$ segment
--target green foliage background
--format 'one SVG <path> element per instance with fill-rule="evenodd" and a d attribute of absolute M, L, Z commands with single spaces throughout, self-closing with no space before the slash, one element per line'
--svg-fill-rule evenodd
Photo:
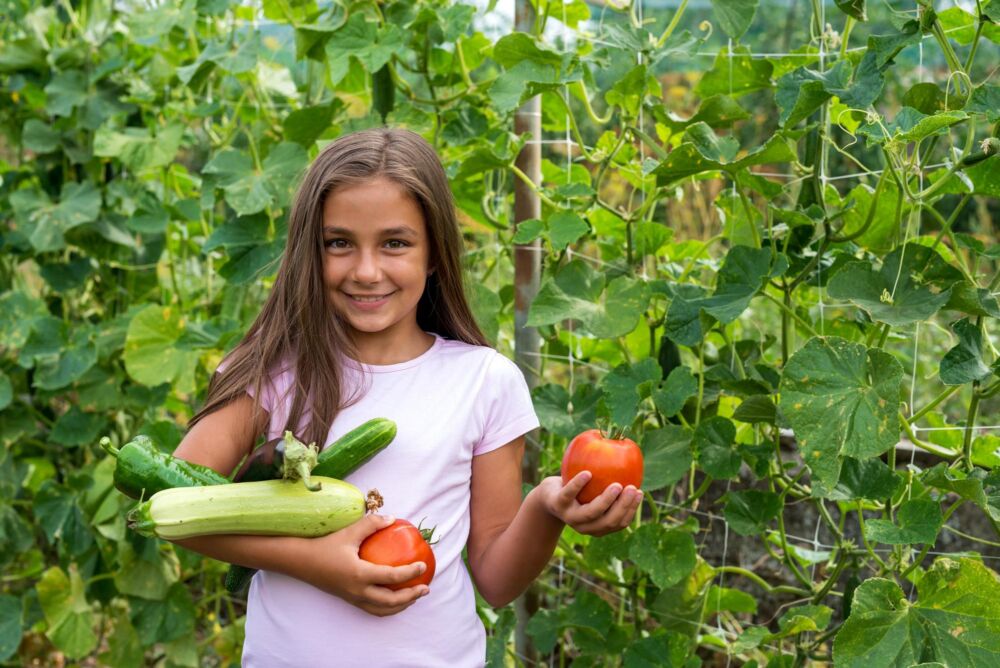
<path fill-rule="evenodd" d="M 172 451 L 222 355 L 257 314 L 283 249 L 287 207 L 298 176 L 324 143 L 344 132 L 385 123 L 413 128 L 435 144 L 448 171 L 465 229 L 470 291 L 479 319 L 499 348 L 510 355 L 514 323 L 511 257 L 514 244 L 537 244 L 545 273 L 527 322 L 544 336 L 534 398 L 544 428 L 538 448 L 542 475 L 555 473 L 566 440 L 599 420 L 623 425 L 646 451 L 645 510 L 631 530 L 596 540 L 565 532 L 552 570 L 537 585 L 542 604 L 526 626 L 541 658 L 591 665 L 698 665 L 715 654 L 772 665 L 996 665 L 1000 584 L 990 567 L 1000 514 L 999 439 L 975 425 L 997 424 L 998 213 L 1000 90 L 993 79 L 1000 35 L 998 0 L 934 5 L 927 1 L 675 2 L 664 8 L 539 1 L 533 31 L 494 34 L 472 6 L 442 1 L 230 4 L 216 0 L 167 0 L 157 5 L 62 1 L 47 5 L 6 0 L 0 30 L 0 459 L 0 659 L 7 664 L 238 665 L 244 606 L 222 589 L 223 564 L 125 530 L 126 499 L 111 486 L 113 464 L 96 444 L 102 434 L 122 443 L 142 432 Z M 543 138 L 552 143 L 544 151 L 541 218 L 512 225 L 513 182 L 530 179 L 513 164 L 528 138 L 513 134 L 513 112 L 533 95 L 542 95 Z M 493 665 L 524 661 L 513 650 L 514 612 L 483 607 Z M 975 550 L 931 560 L 964 504 L 992 533 L 962 536 Z M 760 552 L 757 569 L 712 545 L 731 534 Z M 819 521 L 812 543 L 797 539 L 786 527 L 806 510 Z M 908 466 L 895 455 L 901 437 L 923 453 Z"/>

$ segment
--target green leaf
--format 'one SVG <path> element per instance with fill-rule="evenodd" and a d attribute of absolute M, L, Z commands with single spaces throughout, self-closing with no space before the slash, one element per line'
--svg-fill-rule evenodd
<path fill-rule="evenodd" d="M 285 117 L 283 123 L 284 137 L 287 141 L 294 142 L 306 148 L 310 148 L 321 135 L 329 129 L 335 113 L 342 105 L 337 98 L 331 104 L 307 107 L 293 111 Z"/>
<path fill-rule="evenodd" d="M 610 411 L 610 417 L 614 424 L 620 426 L 629 426 L 635 419 L 638 405 L 643 398 L 648 397 L 661 378 L 661 371 L 656 361 L 648 357 L 633 365 L 624 363 L 616 367 L 603 378 L 601 382 L 605 402 Z"/>
<path fill-rule="evenodd" d="M 661 85 L 659 81 L 648 69 L 646 65 L 642 64 L 635 67 L 631 70 L 621 79 L 617 81 L 605 95 L 605 99 L 608 105 L 620 107 L 623 113 L 629 117 L 637 117 L 647 97 L 662 98 Z"/>
<path fill-rule="evenodd" d="M 0 410 L 7 408 L 12 403 L 13 397 L 13 387 L 10 379 L 7 374 L 0 371 Z"/>
<path fill-rule="evenodd" d="M 106 420 L 104 416 L 98 414 L 85 412 L 73 405 L 70 410 L 60 416 L 54 424 L 50 437 L 52 442 L 69 447 L 79 446 L 97 442 L 99 434 L 106 424 Z"/>
<path fill-rule="evenodd" d="M 773 65 L 765 59 L 753 59 L 749 47 L 734 47 L 730 55 L 728 47 L 721 48 L 711 69 L 704 74 L 694 89 L 703 99 L 715 95 L 727 95 L 735 97 L 757 90 L 770 88 Z"/>
<path fill-rule="evenodd" d="M 98 130 L 94 138 L 94 155 L 101 157 L 116 157 L 130 170 L 137 172 L 163 167 L 172 163 L 179 148 L 185 127 L 180 123 L 172 123 L 163 128 L 155 128 L 155 133 L 146 128 L 125 128 L 120 133 L 106 126 Z"/>
<path fill-rule="evenodd" d="M 55 74 L 44 89 L 46 96 L 45 109 L 53 116 L 70 116 L 74 108 L 83 104 L 86 100 L 88 93 L 88 82 L 86 74 L 79 70 L 69 70 Z"/>
<path fill-rule="evenodd" d="M 512 239 L 512 243 L 517 244 L 529 244 L 542 236 L 546 228 L 545 223 L 539 219 L 529 219 L 518 222 L 515 233 Z"/>
<path fill-rule="evenodd" d="M 551 216 L 547 221 L 549 240 L 554 251 L 563 251 L 568 245 L 576 242 L 590 231 L 589 225 L 577 214 L 571 211 L 559 211 Z"/>
<path fill-rule="evenodd" d="M 982 469 L 976 468 L 967 473 L 962 471 L 949 469 L 947 464 L 941 463 L 926 471 L 920 476 L 920 480 L 926 485 L 948 492 L 955 493 L 963 499 L 973 502 L 995 521 L 1000 521 L 1000 473 L 988 473 Z"/>
<path fill-rule="evenodd" d="M 919 244 L 909 243 L 896 249 L 886 257 L 880 270 L 876 272 L 868 262 L 851 262 L 844 265 L 831 279 L 828 288 L 831 298 L 849 300 L 867 312 L 873 320 L 886 323 L 894 327 L 901 327 L 929 319 L 948 302 L 953 285 L 962 280 L 961 272 L 944 261 L 937 251 Z"/>
<path fill-rule="evenodd" d="M 765 145 L 753 149 L 742 158 L 733 162 L 726 163 L 707 158 L 695 144 L 690 142 L 684 143 L 669 153 L 666 159 L 652 171 L 657 177 L 657 184 L 661 186 L 668 185 L 680 179 L 702 173 L 722 170 L 730 174 L 735 174 L 748 167 L 763 164 L 791 162 L 795 159 L 795 155 L 789 145 L 788 141 L 778 134 L 770 138 Z"/>
<path fill-rule="evenodd" d="M 290 188 L 307 163 L 307 155 L 301 145 L 286 142 L 278 145 L 264 159 L 260 170 L 255 169 L 248 154 L 227 148 L 214 156 L 204 169 L 204 173 L 218 175 L 226 196 L 227 201 L 241 217 L 262 211 L 269 206 L 283 207 L 289 202 Z"/>
<path fill-rule="evenodd" d="M 840 60 L 828 71 L 820 72 L 801 67 L 778 79 L 775 101 L 780 110 L 779 121 L 783 127 L 792 127 L 811 115 L 833 96 L 832 90 L 845 88 L 849 84 L 850 66 L 847 61 Z"/>
<path fill-rule="evenodd" d="M 983 84 L 974 88 L 969 100 L 964 109 L 968 112 L 973 113 L 978 113 L 986 115 L 988 122 L 993 123 L 1000 122 L 1000 86 L 994 85 Z M 998 5 L 996 10 L 1000 11 L 1000 5 Z"/>
<path fill-rule="evenodd" d="M 591 268 L 582 261 L 575 259 L 561 268 L 555 277 L 545 280 L 530 307 L 527 325 L 532 326 L 554 324 L 566 319 L 575 319 L 582 323 L 584 332 L 599 338 L 613 338 L 627 334 L 635 329 L 649 302 L 649 288 L 645 282 L 626 276 L 620 276 L 612 280 L 604 291 L 605 275 Z"/>
<path fill-rule="evenodd" d="M 497 620 L 493 624 L 487 641 L 486 666 L 504 666 L 508 644 L 517 622 L 517 617 L 512 607 L 505 607 L 498 612 Z"/>
<path fill-rule="evenodd" d="M 711 615 L 723 611 L 752 614 L 757 612 L 757 600 L 751 595 L 739 590 L 712 585 L 706 599 L 706 615 Z"/>
<path fill-rule="evenodd" d="M 496 293 L 477 281 L 467 285 L 469 304 L 476 321 L 489 341 L 495 345 L 499 335 L 499 317 L 503 306 L 500 296 Z"/>
<path fill-rule="evenodd" d="M 5 661 L 12 656 L 17 650 L 22 638 L 22 607 L 21 600 L 8 594 L 0 594 L 0 661 Z"/>
<path fill-rule="evenodd" d="M 567 606 L 556 610 L 539 610 L 528 622 L 527 631 L 534 639 L 538 648 L 544 652 L 550 652 L 555 646 L 560 632 L 568 628 L 581 628 L 593 630 L 603 637 L 607 635 L 614 621 L 614 614 L 609 604 L 594 593 L 581 589 L 575 593 L 573 602 Z"/>
<path fill-rule="evenodd" d="M 754 295 L 760 290 L 768 278 L 782 274 L 785 266 L 780 261 L 772 265 L 771 249 L 763 248 L 758 249 L 746 246 L 735 246 L 730 249 L 718 274 L 716 292 L 710 297 L 702 296 L 701 290 L 678 286 L 666 316 L 665 332 L 670 339 L 681 345 L 693 346 L 704 336 L 700 318 L 703 313 L 723 324 L 731 323 L 745 311 Z"/>
<path fill-rule="evenodd" d="M 744 109 L 731 97 L 727 95 L 712 95 L 701 101 L 697 111 L 693 116 L 686 120 L 679 117 L 672 111 L 658 105 L 654 110 L 658 121 L 672 131 L 679 132 L 696 123 L 704 123 L 712 128 L 730 126 L 733 122 L 749 118 L 750 114 Z"/>
<path fill-rule="evenodd" d="M 940 558 L 917 584 L 917 602 L 911 603 L 895 581 L 878 578 L 866 580 L 855 591 L 850 615 L 838 633 L 834 642 L 834 664 L 835 668 L 908 667 L 923 662 L 933 661 L 948 666 L 965 666 L 969 668 L 986 668 L 1000 664 L 1000 646 L 995 642 L 1000 630 L 1000 583 L 995 573 L 978 562 L 968 559 Z"/>
<path fill-rule="evenodd" d="M 844 226 L 840 234 L 850 236 L 860 231 L 871 215 L 872 221 L 867 229 L 854 239 L 854 243 L 881 256 L 892 251 L 896 246 L 895 241 L 899 232 L 899 225 L 896 219 L 896 209 L 899 191 L 893 180 L 887 178 L 877 199 L 873 188 L 866 184 L 858 184 L 845 196 L 845 203 L 854 205 L 844 207 Z M 909 213 L 910 206 L 904 199 L 900 216 L 904 217 Z M 870 211 L 874 205 L 875 211 Z"/>
<path fill-rule="evenodd" d="M 101 211 L 101 193 L 90 181 L 83 183 L 65 182 L 62 187 L 59 203 L 53 203 L 44 192 L 37 190 L 19 190 L 12 193 L 9 198 L 17 219 L 18 227 L 28 238 L 37 252 L 56 251 L 65 247 L 64 233 L 75 227 L 96 220 Z"/>
<path fill-rule="evenodd" d="M 0 345 L 13 350 L 20 350 L 27 342 L 32 333 L 36 319 L 48 316 L 48 312 L 43 302 L 20 290 L 12 290 L 0 295 Z"/>
<path fill-rule="evenodd" d="M 49 153 L 54 151 L 60 146 L 61 134 L 50 125 L 43 122 L 37 119 L 32 118 L 25 122 L 22 132 L 22 145 L 27 149 L 39 154 Z"/>
<path fill-rule="evenodd" d="M 129 540 L 118 542 L 118 566 L 114 574 L 115 587 L 123 594 L 143 599 L 162 600 L 166 598 L 170 588 L 180 578 L 180 565 L 174 551 L 160 550 L 155 539 L 147 539 L 130 535 Z M 134 542 L 140 549 L 132 546 Z"/>
<path fill-rule="evenodd" d="M 712 582 L 717 576 L 717 572 L 700 557 L 696 557 L 695 567 L 687 577 L 677 584 L 662 590 L 649 607 L 650 611 L 663 628 L 680 633 L 693 641 L 702 623 L 706 597 Z"/>
<path fill-rule="evenodd" d="M 129 324 L 125 344 L 124 359 L 127 372 L 133 379 L 147 386 L 154 386 L 169 382 L 179 382 L 181 387 L 189 387 L 193 390 L 193 372 L 199 357 L 198 351 L 185 351 L 174 346 L 184 331 L 184 322 L 176 308 L 164 307 L 151 303 L 134 315 Z"/>
<path fill-rule="evenodd" d="M 866 459 L 880 455 L 898 442 L 900 429 L 898 409 L 903 370 L 899 362 L 890 354 L 836 337 L 811 339 L 789 359 L 782 373 L 779 409 L 792 426 L 803 458 L 813 473 L 815 482 L 822 491 L 828 492 L 838 482 L 843 456 Z"/>
<path fill-rule="evenodd" d="M 875 63 L 880 68 L 888 65 L 903 48 L 920 43 L 922 35 L 919 21 L 915 20 L 905 22 L 898 32 L 884 35 L 871 35 L 868 39 L 868 47 L 875 55 Z"/>
<path fill-rule="evenodd" d="M 890 498 L 896 493 L 902 483 L 902 478 L 879 459 L 871 459 L 859 460 L 852 457 L 844 457 L 839 479 L 834 489 L 825 497 L 831 500 L 851 501 L 861 499 L 874 500 L 882 500 Z"/>
<path fill-rule="evenodd" d="M 994 155 L 965 170 L 965 173 L 972 185 L 974 194 L 987 195 L 994 197 L 1000 197 L 1000 155 Z"/>
<path fill-rule="evenodd" d="M 739 39 L 747 30 L 752 22 L 760 0 L 712 0 L 713 11 L 719 22 L 720 26 L 727 35 L 734 39 Z"/>
<path fill-rule="evenodd" d="M 724 479 L 736 476 L 741 464 L 741 457 L 734 447 L 736 433 L 736 429 L 732 422 L 723 416 L 714 416 L 703 420 L 697 425 L 692 440 L 692 445 L 697 455 L 698 462 L 705 473 L 717 479 Z"/>
<path fill-rule="evenodd" d="M 827 628 L 831 620 L 833 610 L 826 605 L 803 605 L 790 608 L 779 619 L 780 632 L 771 636 L 774 639 L 796 635 L 803 632 L 821 631 Z"/>
<path fill-rule="evenodd" d="M 720 137 L 707 124 L 699 122 L 688 127 L 684 137 L 708 160 L 723 163 L 732 162 L 739 150 L 739 143 L 733 136 Z"/>
<path fill-rule="evenodd" d="M 644 432 L 641 442 L 644 462 L 644 475 L 641 487 L 644 491 L 652 492 L 675 484 L 680 481 L 689 470 L 692 460 L 691 443 L 692 433 L 680 425 L 668 425 L 659 429 L 649 429 Z"/>
<path fill-rule="evenodd" d="M 108 635 L 108 651 L 101 654 L 99 658 L 103 664 L 117 668 L 142 668 L 145 662 L 144 652 L 139 637 L 124 611 L 119 611 L 114 614 L 113 629 Z"/>
<path fill-rule="evenodd" d="M 681 411 L 688 400 L 697 394 L 698 383 L 688 368 L 680 366 L 672 369 L 662 387 L 653 392 L 654 404 L 663 417 L 668 418 L 673 417 Z"/>
<path fill-rule="evenodd" d="M 728 493 L 724 512 L 726 520 L 732 530 L 741 535 L 747 536 L 757 534 L 765 530 L 767 524 L 781 513 L 783 507 L 782 498 L 773 492 L 752 490 L 734 491 Z"/>
<path fill-rule="evenodd" d="M 94 631 L 94 618 L 84 593 L 84 584 L 78 572 L 75 564 L 70 564 L 68 576 L 60 567 L 52 567 L 45 571 L 36 586 L 38 596 L 47 624 L 46 636 L 70 659 L 80 659 L 94 650 L 97 645 L 97 637 Z"/>
<path fill-rule="evenodd" d="M 596 408 L 604 393 L 600 389 L 589 383 L 580 383 L 576 385 L 572 398 L 562 385 L 550 384 L 539 386 L 532 392 L 535 411 L 543 428 L 547 431 L 569 439 L 594 425 L 597 417 Z"/>
<path fill-rule="evenodd" d="M 629 542 L 629 557 L 641 569 L 648 574 L 657 587 L 665 588 L 679 583 L 691 573 L 695 566 L 697 556 L 693 538 L 690 533 L 680 530 L 669 530 L 661 524 L 642 524 L 631 536 Z"/>
<path fill-rule="evenodd" d="M 866 4 L 866 0 L 835 0 L 837 7 L 845 14 L 863 22 L 867 21 Z"/>
<path fill-rule="evenodd" d="M 868 520 L 865 526 L 865 536 L 867 540 L 886 544 L 899 545 L 918 543 L 934 543 L 943 521 L 939 502 L 928 499 L 914 499 L 903 502 L 898 511 L 895 525 L 891 520 L 874 519 Z"/>
<path fill-rule="evenodd" d="M 130 598 L 131 620 L 144 647 L 159 642 L 166 642 L 190 635 L 194 632 L 196 610 L 190 595 L 182 582 L 176 582 L 170 587 L 165 600 L 151 600 L 139 598 Z"/>
<path fill-rule="evenodd" d="M 742 402 L 735 410 L 733 416 L 734 420 L 746 423 L 753 424 L 763 423 L 768 424 L 775 424 L 777 419 L 777 408 L 771 398 L 766 395 L 752 395 Z"/>
<path fill-rule="evenodd" d="M 941 111 L 930 116 L 910 107 L 903 107 L 893 120 L 886 125 L 881 122 L 864 124 L 858 129 L 857 133 L 867 138 L 868 146 L 885 145 L 891 142 L 897 144 L 915 143 L 931 136 L 944 134 L 949 127 L 967 119 L 969 115 L 963 111 Z"/>
<path fill-rule="evenodd" d="M 952 327 L 959 339 L 958 344 L 947 352 L 941 360 L 939 373 L 942 382 L 946 385 L 961 385 L 975 381 L 982 381 L 991 375 L 992 371 L 985 361 L 983 339 L 981 329 L 967 319 L 954 322 Z"/>

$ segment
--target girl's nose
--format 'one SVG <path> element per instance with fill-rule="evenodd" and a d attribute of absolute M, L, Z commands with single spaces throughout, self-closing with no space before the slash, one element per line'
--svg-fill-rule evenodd
<path fill-rule="evenodd" d="M 381 269 L 377 251 L 362 250 L 358 255 L 358 259 L 354 269 L 354 279 L 360 283 L 377 283 L 381 278 Z"/>

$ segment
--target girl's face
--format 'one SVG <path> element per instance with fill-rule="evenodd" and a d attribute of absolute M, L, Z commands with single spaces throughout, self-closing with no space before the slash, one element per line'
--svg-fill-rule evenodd
<path fill-rule="evenodd" d="M 365 183 L 339 187 L 327 197 L 323 208 L 324 241 L 323 262 L 324 282 L 329 302 L 347 321 L 358 345 L 362 346 L 366 340 L 400 344 L 419 331 L 415 312 L 429 274 L 429 242 L 421 209 L 418 204 L 401 186 L 381 176 Z"/>

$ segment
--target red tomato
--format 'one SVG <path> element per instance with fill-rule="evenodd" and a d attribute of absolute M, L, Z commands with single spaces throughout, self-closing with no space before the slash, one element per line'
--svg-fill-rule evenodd
<path fill-rule="evenodd" d="M 393 524 L 377 531 L 366 538 L 360 546 L 359 556 L 366 561 L 380 565 L 401 566 L 423 561 L 426 565 L 425 572 L 400 584 L 386 585 L 390 589 L 397 590 L 422 584 L 429 585 L 435 572 L 435 558 L 431 548 L 419 529 L 406 520 L 397 519 Z"/>
<path fill-rule="evenodd" d="M 577 497 L 578 502 L 582 504 L 588 503 L 600 495 L 607 487 L 616 482 L 624 489 L 628 484 L 640 489 L 643 478 L 643 455 L 636 443 L 630 439 L 625 438 L 617 440 L 604 437 L 599 429 L 591 429 L 580 434 L 571 441 L 564 454 L 561 471 L 563 484 L 567 483 L 581 471 L 588 470 L 593 476 Z"/>

